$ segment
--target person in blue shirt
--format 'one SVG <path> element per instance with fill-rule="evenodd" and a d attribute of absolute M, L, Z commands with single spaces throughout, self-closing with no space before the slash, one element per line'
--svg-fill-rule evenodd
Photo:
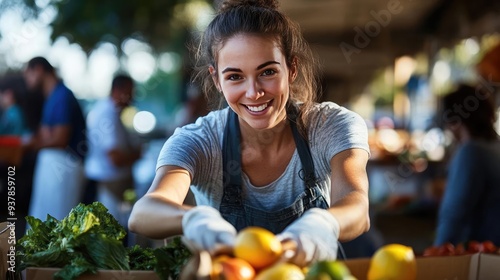
<path fill-rule="evenodd" d="M 496 244 L 500 245 L 500 187 L 500 139 L 494 128 L 495 116 L 495 109 L 492 101 L 493 93 L 480 86 L 461 85 L 457 90 L 445 96 L 442 101 L 443 106 L 442 117 L 446 128 L 452 132 L 458 145 L 450 164 L 444 196 L 440 205 L 435 243 L 438 246 L 448 242 L 454 244 L 475 240 L 481 242 L 489 240 Z"/>
<path fill-rule="evenodd" d="M 2 109 L 2 113 L 0 117 L 0 135 L 21 136 L 28 131 L 27 129 L 23 112 L 19 104 L 20 95 L 16 87 L 15 82 L 12 78 L 4 78 L 0 84 L 0 108 Z"/>
<path fill-rule="evenodd" d="M 80 105 L 73 94 L 57 76 L 54 68 L 44 57 L 35 57 L 29 61 L 23 75 L 29 90 L 42 92 L 45 98 L 40 127 L 31 140 L 30 146 L 39 150 L 34 177 L 32 195 L 30 206 L 29 215 L 42 219 L 44 219 L 48 213 L 59 220 L 68 214 L 70 210 L 80 202 L 84 179 L 83 161 L 87 150 L 87 143 L 85 133 L 85 120 Z"/>

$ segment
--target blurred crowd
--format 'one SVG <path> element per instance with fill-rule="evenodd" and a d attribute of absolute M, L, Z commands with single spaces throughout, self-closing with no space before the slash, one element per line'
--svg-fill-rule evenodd
<path fill-rule="evenodd" d="M 133 166 L 142 157 L 144 140 L 127 128 L 122 121 L 122 111 L 133 103 L 135 88 L 134 80 L 127 74 L 117 73 L 111 82 L 111 89 L 108 97 L 96 101 L 86 113 L 83 109 L 81 103 L 59 77 L 57 71 L 45 57 L 34 57 L 26 64 L 22 73 L 7 74 L 0 78 L 0 168 L 6 171 L 0 174 L 0 191 L 2 199 L 7 199 L 7 168 L 15 165 L 15 171 L 16 229 L 17 238 L 21 237 L 29 226 L 25 224 L 24 216 L 30 215 L 45 221 L 48 214 L 58 219 L 65 217 L 73 207 L 80 203 L 102 202 L 125 228 L 127 223 L 127 205 L 135 200 L 134 189 Z M 175 122 L 179 125 L 193 121 L 193 114 L 203 114 L 199 102 L 194 98 L 189 98 L 186 107 L 176 115 Z M 8 218 L 2 214 L 1 220 Z"/>

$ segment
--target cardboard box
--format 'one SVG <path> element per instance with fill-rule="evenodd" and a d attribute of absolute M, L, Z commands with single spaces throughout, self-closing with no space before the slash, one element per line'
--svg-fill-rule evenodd
<path fill-rule="evenodd" d="M 88 274 L 80 276 L 77 280 L 157 280 L 161 279 L 152 271 L 130 271 L 108 270 L 101 270 L 96 274 Z M 61 269 L 55 268 L 28 268 L 24 271 L 24 275 L 23 279 L 28 280 L 48 280 L 53 279 L 53 275 Z"/>
<path fill-rule="evenodd" d="M 455 256 L 423 257 L 417 257 L 417 280 L 487 280 L 500 279 L 500 255 L 478 253 L 469 255 Z M 366 280 L 367 273 L 369 268 L 370 259 L 353 259 L 345 261 L 351 272 L 358 280 Z"/>
<path fill-rule="evenodd" d="M 5 275 L 7 271 L 9 265 L 7 257 L 7 255 L 10 250 L 11 244 L 9 244 L 9 237 L 11 233 L 11 231 L 9 227 L 8 226 L 8 222 L 4 222 L 0 223 L 0 232 L 2 232 L 0 235 L 0 275 Z"/>
<path fill-rule="evenodd" d="M 22 141 L 20 137 L 12 136 L 0 136 L 0 161 L 6 163 L 10 165 L 19 165 L 22 159 L 23 151 L 22 145 Z"/>
<path fill-rule="evenodd" d="M 477 253 L 468 255 L 456 256 L 428 257 L 421 257 L 417 258 L 417 280 L 492 280 L 500 279 L 500 256 L 497 255 Z M 159 278 L 153 271 L 123 271 L 101 270 L 95 275 L 85 275 L 78 278 L 78 280 L 159 280 Z M 352 274 L 359 280 L 366 280 L 367 273 L 369 268 L 370 259 L 350 259 L 345 262 Z M 52 279 L 54 274 L 60 269 L 54 268 L 27 268 L 23 279 L 28 280 L 43 280 Z"/>

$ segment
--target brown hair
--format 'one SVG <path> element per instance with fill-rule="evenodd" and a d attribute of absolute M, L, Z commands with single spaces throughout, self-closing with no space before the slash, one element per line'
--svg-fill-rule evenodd
<path fill-rule="evenodd" d="M 32 69 L 36 67 L 40 67 L 42 68 L 44 72 L 51 73 L 55 73 L 55 71 L 54 67 L 50 64 L 46 58 L 42 57 L 34 57 L 28 62 L 27 67 L 28 69 Z"/>
<path fill-rule="evenodd" d="M 492 140 L 497 139 L 498 135 L 495 130 L 494 125 L 496 115 L 494 102 L 492 98 L 493 93 L 478 85 L 474 87 L 466 84 L 460 84 L 456 90 L 448 94 L 442 98 L 442 111 L 443 125 L 452 126 L 463 124 L 474 139 Z"/>
<path fill-rule="evenodd" d="M 134 86 L 134 84 L 133 80 L 129 75 L 123 74 L 119 74 L 114 77 L 114 79 L 113 77 L 111 89 L 119 88 L 123 89 L 125 87 L 130 85 Z"/>
<path fill-rule="evenodd" d="M 277 9 L 277 1 L 263 0 L 227 0 L 222 3 L 218 13 L 208 26 L 202 37 L 196 53 L 195 80 L 199 81 L 208 101 L 212 108 L 220 109 L 224 103 L 224 98 L 218 93 L 208 69 L 209 65 L 217 69 L 217 54 L 223 44 L 230 38 L 238 34 L 253 34 L 275 37 L 286 59 L 287 67 L 291 67 L 293 63 L 297 63 L 297 76 L 294 82 L 290 84 L 290 104 L 302 104 L 297 120 L 300 130 L 305 133 L 307 115 L 315 101 L 318 88 L 316 73 L 317 64 L 309 46 L 302 35 L 299 26 Z"/>

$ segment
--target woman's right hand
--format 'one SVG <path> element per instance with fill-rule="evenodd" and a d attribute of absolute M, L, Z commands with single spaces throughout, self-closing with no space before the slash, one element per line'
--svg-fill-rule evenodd
<path fill-rule="evenodd" d="M 183 233 L 186 238 L 192 241 L 201 249 L 213 251 L 220 245 L 234 246 L 234 244 L 237 233 L 236 229 L 220 215 L 219 211 L 214 208 L 207 206 L 196 206 L 185 213 L 182 219 L 182 223 Z"/>

